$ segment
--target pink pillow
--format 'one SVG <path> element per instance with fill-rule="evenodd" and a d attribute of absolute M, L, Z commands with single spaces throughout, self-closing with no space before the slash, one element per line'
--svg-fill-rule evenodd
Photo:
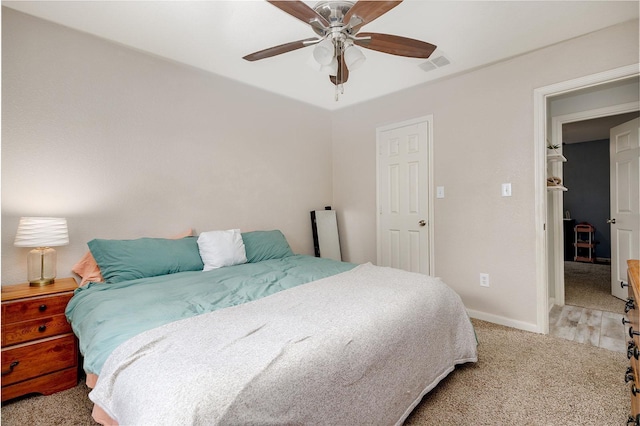
<path fill-rule="evenodd" d="M 89 251 L 72 267 L 72 271 L 81 277 L 82 279 L 80 286 L 82 286 L 91 281 L 96 282 L 102 282 L 104 281 L 99 268 L 97 264 L 90 251 Z"/>
<path fill-rule="evenodd" d="M 82 286 L 89 282 L 104 282 L 100 269 L 90 251 L 89 251 L 72 267 L 72 271 L 82 278 L 80 286 Z M 191 236 L 193 236 L 193 232 L 191 228 L 179 234 L 169 238 L 174 239 L 179 239 Z"/>

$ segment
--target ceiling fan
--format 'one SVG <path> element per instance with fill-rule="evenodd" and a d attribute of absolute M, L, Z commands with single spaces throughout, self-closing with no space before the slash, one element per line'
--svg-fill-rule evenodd
<path fill-rule="evenodd" d="M 347 1 L 339 0 L 319 2 L 312 8 L 302 1 L 266 1 L 311 26 L 317 36 L 283 44 L 255 52 L 243 57 L 246 61 L 254 61 L 271 57 L 309 46 L 315 45 L 313 55 L 323 71 L 327 71 L 331 81 L 336 87 L 336 101 L 338 97 L 338 86 L 342 91 L 342 86 L 348 79 L 350 70 L 354 70 L 364 62 L 364 55 L 356 46 L 400 56 L 427 59 L 437 47 L 426 42 L 399 36 L 379 33 L 359 32 L 362 26 L 373 21 L 401 3 L 403 1 Z"/>

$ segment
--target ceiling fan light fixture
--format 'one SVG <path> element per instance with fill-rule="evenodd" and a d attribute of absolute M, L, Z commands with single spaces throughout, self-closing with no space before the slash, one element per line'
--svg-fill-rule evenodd
<path fill-rule="evenodd" d="M 363 52 L 355 46 L 403 57 L 428 59 L 438 46 L 426 42 L 405 37 L 387 34 L 370 32 L 360 32 L 361 27 L 370 23 L 399 5 L 403 1 L 327 0 L 320 1 L 314 6 L 310 5 L 311 0 L 296 0 L 280 1 L 266 0 L 271 4 L 312 28 L 318 37 L 295 41 L 272 47 L 247 55 L 243 59 L 250 61 L 268 58 L 313 45 L 314 68 L 330 74 L 329 79 L 336 88 L 336 101 L 349 77 L 349 71 L 357 69 L 366 60 Z M 431 66 L 442 66 L 434 61 Z"/>
<path fill-rule="evenodd" d="M 326 73 L 331 76 L 337 76 L 338 70 L 338 62 L 336 58 L 334 57 L 331 62 L 327 65 L 322 66 L 321 71 L 321 72 Z"/>
<path fill-rule="evenodd" d="M 358 68 L 365 62 L 366 58 L 362 51 L 354 45 L 349 45 L 344 52 L 344 59 L 348 69 L 352 71 Z"/>
<path fill-rule="evenodd" d="M 321 65 L 329 65 L 335 57 L 335 49 L 332 39 L 326 38 L 316 45 L 313 52 L 314 59 Z"/>

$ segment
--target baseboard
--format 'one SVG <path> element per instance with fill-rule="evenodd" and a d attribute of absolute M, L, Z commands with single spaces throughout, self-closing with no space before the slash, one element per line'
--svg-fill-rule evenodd
<path fill-rule="evenodd" d="M 538 329 L 537 325 L 520 321 L 515 320 L 508 318 L 496 315 L 478 311 L 467 309 L 468 314 L 472 318 L 497 324 L 505 326 L 535 333 L 541 333 Z"/>

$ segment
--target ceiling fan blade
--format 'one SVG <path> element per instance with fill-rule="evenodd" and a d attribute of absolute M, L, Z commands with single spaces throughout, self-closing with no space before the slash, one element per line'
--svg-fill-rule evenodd
<path fill-rule="evenodd" d="M 307 42 L 314 42 L 318 40 L 315 38 L 307 38 L 309 39 L 300 40 L 283 44 L 252 53 L 242 58 L 248 61 L 254 61 L 267 58 L 302 48 L 308 46 Z"/>
<path fill-rule="evenodd" d="M 355 34 L 360 27 L 376 19 L 401 3 L 403 1 L 359 1 L 350 8 L 343 18 L 345 24 L 350 22 L 352 16 L 357 16 L 363 21 L 353 27 L 351 33 Z"/>
<path fill-rule="evenodd" d="M 302 1 L 283 1 L 267 0 L 268 2 L 294 17 L 310 25 L 313 21 L 317 20 L 325 27 L 329 27 L 330 25 L 328 21 Z"/>
<path fill-rule="evenodd" d="M 361 47 L 390 54 L 407 57 L 422 58 L 428 58 L 438 46 L 418 40 L 399 36 L 376 33 L 359 33 L 357 38 L 370 37 L 370 40 L 354 40 L 355 44 Z"/>
<path fill-rule="evenodd" d="M 344 83 L 348 80 L 349 72 L 343 58 L 343 54 L 339 54 L 341 55 L 337 56 L 338 67 L 337 76 L 330 76 L 331 82 L 336 86 Z"/>

